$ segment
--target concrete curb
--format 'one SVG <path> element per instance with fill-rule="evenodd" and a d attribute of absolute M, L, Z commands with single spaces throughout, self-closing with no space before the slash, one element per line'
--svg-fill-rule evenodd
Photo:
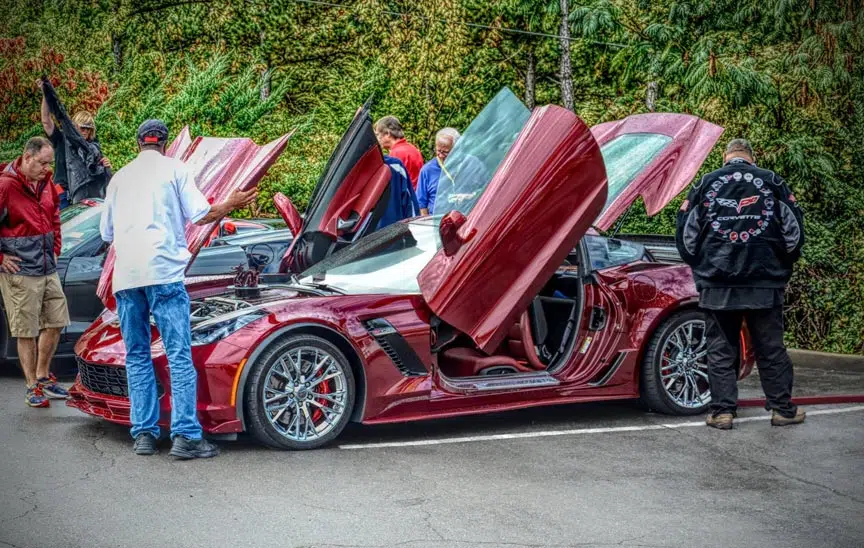
<path fill-rule="evenodd" d="M 852 355 L 828 353 L 797 349 L 789 349 L 788 351 L 794 365 L 800 367 L 830 370 L 838 370 L 854 372 L 864 372 L 864 356 L 860 355 Z"/>

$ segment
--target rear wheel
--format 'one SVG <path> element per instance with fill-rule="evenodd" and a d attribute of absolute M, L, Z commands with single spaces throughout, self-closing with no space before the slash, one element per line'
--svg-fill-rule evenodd
<path fill-rule="evenodd" d="M 300 334 L 288 336 L 271 344 L 252 366 L 244 395 L 250 432 L 260 441 L 269 446 L 282 449 L 303 450 L 317 448 L 330 442 L 338 436 L 349 421 L 355 398 L 355 382 L 349 362 L 335 345 L 321 337 Z"/>
<path fill-rule="evenodd" d="M 642 365 L 641 378 L 641 393 L 643 401 L 649 408 L 663 413 L 675 415 L 691 415 L 703 413 L 707 410 L 711 398 L 708 376 L 706 319 L 704 314 L 697 310 L 687 310 L 675 314 L 665 321 L 652 336 Z"/>

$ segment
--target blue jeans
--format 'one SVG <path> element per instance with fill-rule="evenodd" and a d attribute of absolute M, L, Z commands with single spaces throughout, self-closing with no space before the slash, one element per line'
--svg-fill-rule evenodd
<path fill-rule="evenodd" d="M 150 433 L 159 438 L 159 406 L 156 381 L 151 354 L 151 333 L 150 314 L 152 313 L 163 342 L 169 365 L 171 390 L 171 439 L 181 436 L 191 439 L 201 439 L 202 429 L 197 417 L 197 373 L 193 365 L 191 355 L 190 299 L 182 281 L 169 284 L 149 286 L 124 290 L 116 293 L 121 332 L 126 348 L 126 368 L 130 405 L 131 433 L 133 438 L 143 433 Z"/>

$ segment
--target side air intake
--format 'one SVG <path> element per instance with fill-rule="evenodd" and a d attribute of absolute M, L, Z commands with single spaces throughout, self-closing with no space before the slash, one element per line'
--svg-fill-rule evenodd
<path fill-rule="evenodd" d="M 396 329 L 385 319 L 378 318 L 365 321 L 364 324 L 368 332 L 372 335 L 400 372 L 407 377 L 428 375 L 428 371 L 412 348 Z"/>

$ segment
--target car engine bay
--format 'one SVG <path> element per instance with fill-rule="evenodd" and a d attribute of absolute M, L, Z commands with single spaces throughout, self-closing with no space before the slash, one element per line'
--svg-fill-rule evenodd
<path fill-rule="evenodd" d="M 252 307 L 253 305 L 244 300 L 226 296 L 214 296 L 191 302 L 191 313 L 190 317 L 192 325 L 224 315 L 235 311 Z"/>

